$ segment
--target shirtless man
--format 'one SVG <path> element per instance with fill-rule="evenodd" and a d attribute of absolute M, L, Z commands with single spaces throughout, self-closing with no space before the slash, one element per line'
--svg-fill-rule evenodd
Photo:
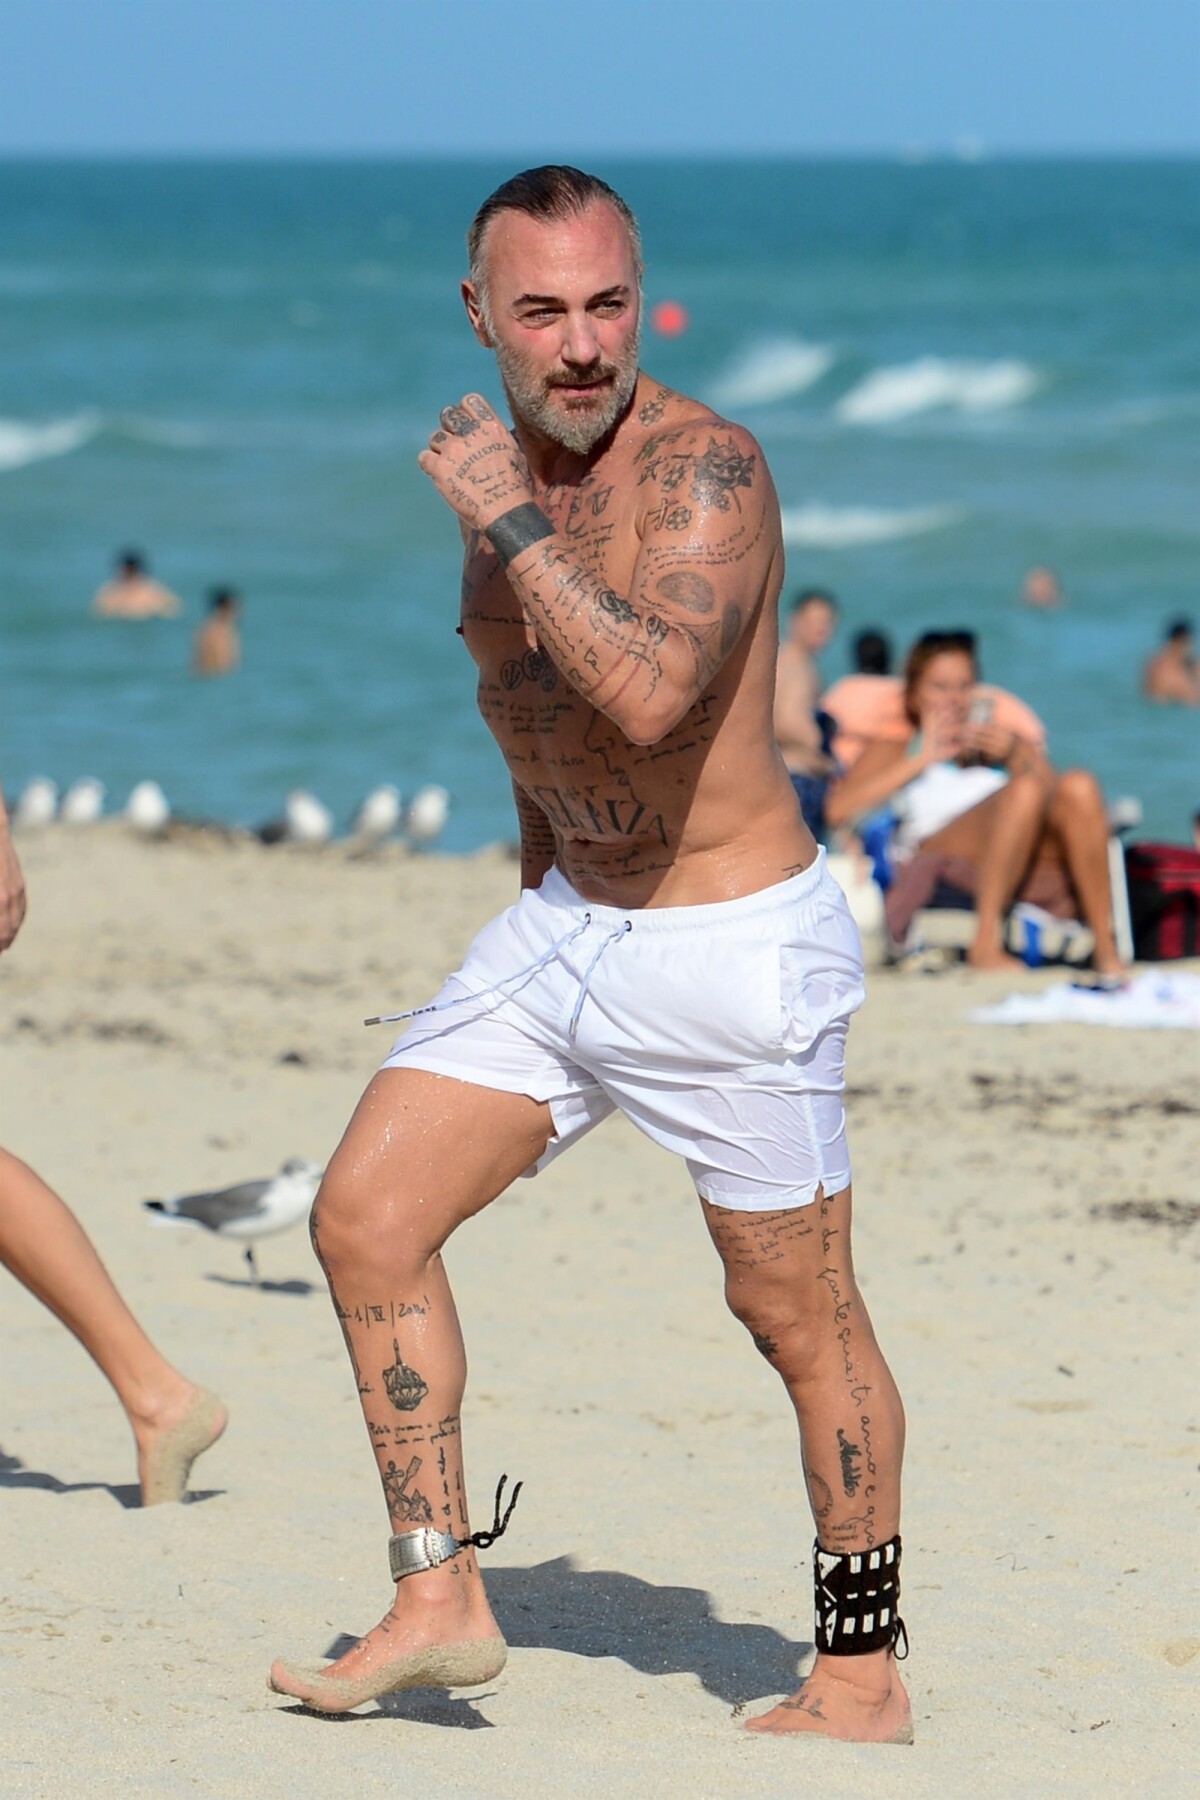
<path fill-rule="evenodd" d="M 113 577 L 102 585 L 93 596 L 91 607 L 93 613 L 102 617 L 145 618 L 154 616 L 175 617 L 182 611 L 182 603 L 176 595 L 150 576 L 143 557 L 138 552 L 128 551 L 118 556 Z"/>
<path fill-rule="evenodd" d="M 791 615 L 778 650 L 774 707 L 774 732 L 807 823 L 814 827 L 822 822 L 824 793 L 831 775 L 836 774 L 836 765 L 825 747 L 821 725 L 817 717 L 821 681 L 816 659 L 830 641 L 836 625 L 836 601 L 824 590 L 812 589 L 801 593 L 793 603 Z"/>
<path fill-rule="evenodd" d="M 207 615 L 195 634 L 192 653 L 192 673 L 205 676 L 217 675 L 235 671 L 240 665 L 241 648 L 237 620 L 240 609 L 240 597 L 231 589 L 222 588 L 212 591 Z"/>
<path fill-rule="evenodd" d="M 728 1302 L 784 1383 L 797 1415 L 820 1546 L 816 1666 L 797 1694 L 753 1721 L 754 1729 L 910 1742 L 910 1706 L 896 1671 L 899 1475 L 905 1421 L 851 1271 L 849 1173 L 840 1094 L 846 1019 L 862 999 L 860 948 L 843 900 L 801 819 L 771 731 L 781 546 L 778 504 L 759 447 L 748 433 L 637 371 L 641 250 L 627 207 L 596 178 L 553 166 L 514 177 L 485 203 L 472 226 L 463 296 L 476 338 L 495 353 L 515 423 L 511 433 L 476 393 L 445 409 L 419 464 L 458 516 L 465 543 L 461 630 L 478 669 L 479 704 L 510 768 L 521 826 L 522 898 L 478 936 L 460 970 L 399 1040 L 359 1105 L 317 1197 L 312 1230 L 350 1353 L 391 1520 L 394 1602 L 382 1622 L 326 1670 L 275 1663 L 272 1686 L 331 1713 L 400 1687 L 470 1685 L 495 1678 L 505 1656 L 469 1541 L 458 1421 L 466 1374 L 462 1340 L 439 1250 L 455 1228 L 618 1106 L 652 1138 L 686 1156 L 724 1273 Z"/>
<path fill-rule="evenodd" d="M 1161 645 L 1145 662 L 1142 677 L 1142 690 L 1145 696 L 1156 701 L 1195 706 L 1200 704 L 1200 668 L 1195 651 L 1193 626 L 1190 620 L 1181 618 L 1168 625 Z"/>

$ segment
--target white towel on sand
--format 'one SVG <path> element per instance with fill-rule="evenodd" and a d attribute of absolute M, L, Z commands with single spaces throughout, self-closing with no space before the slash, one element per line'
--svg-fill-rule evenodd
<path fill-rule="evenodd" d="M 1133 976 L 1128 983 L 1116 989 L 1101 989 L 1060 981 L 1036 994 L 1011 994 L 999 1003 L 972 1009 L 968 1015 L 974 1022 L 1008 1024 L 1067 1022 L 1129 1028 L 1200 1028 L 1200 974 L 1147 970 Z"/>

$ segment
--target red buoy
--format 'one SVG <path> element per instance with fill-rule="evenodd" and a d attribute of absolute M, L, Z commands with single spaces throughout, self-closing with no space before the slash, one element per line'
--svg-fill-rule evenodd
<path fill-rule="evenodd" d="M 653 329 L 661 335 L 669 337 L 679 336 L 687 330 L 689 323 L 689 316 L 687 310 L 680 302 L 668 299 L 657 302 L 651 309 L 650 322 Z"/>

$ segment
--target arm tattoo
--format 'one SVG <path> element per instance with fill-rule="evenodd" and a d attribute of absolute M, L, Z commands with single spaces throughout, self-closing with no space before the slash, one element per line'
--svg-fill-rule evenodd
<path fill-rule="evenodd" d="M 523 550 L 547 537 L 554 535 L 555 528 L 538 505 L 531 501 L 512 507 L 487 526 L 486 533 L 501 563 L 505 567 Z"/>

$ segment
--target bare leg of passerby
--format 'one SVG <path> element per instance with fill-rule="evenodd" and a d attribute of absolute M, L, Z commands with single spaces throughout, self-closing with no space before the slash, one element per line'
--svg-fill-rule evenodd
<path fill-rule="evenodd" d="M 125 1304 L 78 1220 L 56 1193 L 23 1161 L 0 1149 L 0 1259 L 25 1286 L 54 1313 L 88 1351 L 112 1385 L 131 1425 L 137 1449 L 139 1482 L 144 1506 L 182 1498 L 193 1461 L 222 1434 L 228 1416 L 218 1398 L 185 1378 L 156 1348 Z"/>

